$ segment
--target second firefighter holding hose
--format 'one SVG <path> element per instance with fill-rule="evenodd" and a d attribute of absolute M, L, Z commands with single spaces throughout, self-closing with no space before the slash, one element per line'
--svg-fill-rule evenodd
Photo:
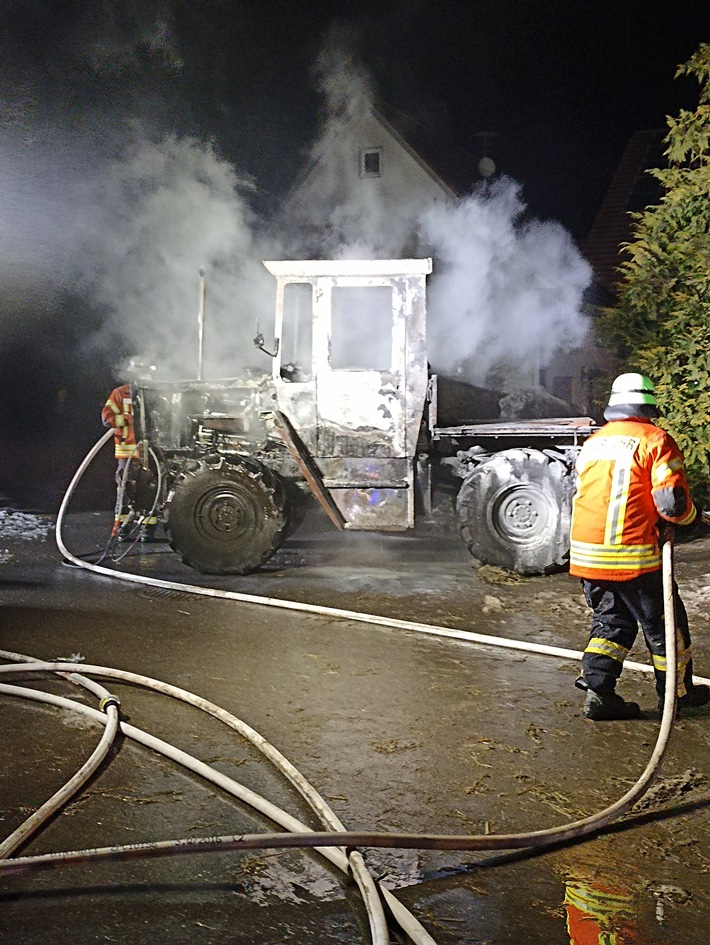
<path fill-rule="evenodd" d="M 626 658 L 640 625 L 653 662 L 659 706 L 663 705 L 666 671 L 663 587 L 659 541 L 659 521 L 688 527 L 698 515 L 690 496 L 680 449 L 673 438 L 653 422 L 659 415 L 653 382 L 641 373 L 626 373 L 616 378 L 604 416 L 607 423 L 584 443 L 577 460 L 578 488 L 574 499 L 571 530 L 570 573 L 581 580 L 586 601 L 593 612 L 591 631 L 576 686 L 585 691 L 584 716 L 595 721 L 636 718 L 641 714 L 639 704 L 625 701 L 615 690 Z M 678 708 L 682 710 L 710 703 L 710 686 L 693 684 L 690 634 L 685 607 L 674 584 L 675 613 L 678 642 Z"/>

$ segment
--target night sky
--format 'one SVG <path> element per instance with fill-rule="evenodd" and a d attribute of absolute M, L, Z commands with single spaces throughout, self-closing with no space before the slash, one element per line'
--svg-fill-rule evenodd
<path fill-rule="evenodd" d="M 250 181 L 250 202 L 257 217 L 274 209 L 302 166 L 325 114 L 315 66 L 325 49 L 345 49 L 380 101 L 414 118 L 474 171 L 482 153 L 481 132 L 495 132 L 488 149 L 499 171 L 518 181 L 531 216 L 560 222 L 582 245 L 631 133 L 665 126 L 665 116 L 697 104 L 697 83 L 673 79 L 675 68 L 710 38 L 710 7 L 699 0 L 667 4 L 628 0 L 506 0 L 354 2 L 247 0 L 1 0 L 0 15 L 0 221 L 0 366 L 7 398 L 0 424 L 2 444 L 41 434 L 65 409 L 91 418 L 75 421 L 95 433 L 95 418 L 85 407 L 108 382 L 113 363 L 109 350 L 85 345 L 85 338 L 116 315 L 84 291 L 81 258 L 92 249 L 86 222 L 94 217 L 97 199 L 90 186 L 132 134 L 188 136 L 211 145 L 225 167 Z"/>
<path fill-rule="evenodd" d="M 313 68 L 328 35 L 336 33 L 372 80 L 376 94 L 391 106 L 423 120 L 447 144 L 470 154 L 474 168 L 481 150 L 480 132 L 496 132 L 491 149 L 499 169 L 520 181 L 534 215 L 558 219 L 583 241 L 629 136 L 636 130 L 664 127 L 666 115 L 695 102 L 696 87 L 690 79 L 673 80 L 675 70 L 710 34 L 710 9 L 702 0 L 690 0 L 672 5 L 631 0 L 474 0 L 459 2 L 417 0 L 340 2 L 273 0 L 150 0 L 4 3 L 2 66 L 6 83 L 20 84 L 36 100 L 35 120 L 59 114 L 94 124 L 105 139 L 107 118 L 120 115 L 213 140 L 234 166 L 254 176 L 267 195 L 277 195 L 287 188 L 317 129 L 321 104 Z"/>

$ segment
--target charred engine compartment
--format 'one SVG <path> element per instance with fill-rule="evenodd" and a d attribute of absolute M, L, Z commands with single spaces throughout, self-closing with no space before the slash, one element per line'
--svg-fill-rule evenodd
<path fill-rule="evenodd" d="M 214 466 L 220 459 L 235 462 L 248 458 L 257 459 L 287 478 L 295 477 L 297 472 L 273 422 L 275 395 L 271 375 L 247 370 L 242 378 L 202 381 L 155 382 L 138 388 L 136 403 L 137 437 L 148 441 L 165 465 L 168 481 L 178 475 L 189 460 L 206 460 Z"/>
<path fill-rule="evenodd" d="M 147 447 L 139 452 L 158 467 L 159 495 L 156 505 L 172 547 L 190 567 L 207 574 L 248 573 L 259 568 L 279 548 L 285 536 L 297 525 L 305 498 L 297 484 L 298 471 L 274 423 L 275 396 L 271 376 L 247 371 L 242 378 L 211 381 L 191 381 L 139 384 L 134 393 L 136 439 Z M 136 476 L 142 472 L 141 464 L 136 463 Z"/>

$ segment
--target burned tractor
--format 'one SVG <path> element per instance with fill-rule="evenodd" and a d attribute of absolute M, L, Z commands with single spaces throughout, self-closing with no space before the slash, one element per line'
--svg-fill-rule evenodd
<path fill-rule="evenodd" d="M 439 423 L 439 382 L 428 373 L 426 345 L 426 276 L 431 270 L 431 259 L 365 261 L 271 261 L 264 264 L 277 280 L 274 350 L 268 351 L 260 334 L 254 342 L 272 360 L 270 373 L 249 372 L 230 380 L 140 384 L 135 395 L 136 433 L 157 465 L 158 504 L 172 547 L 187 564 L 205 574 L 245 574 L 260 568 L 299 524 L 308 502 L 315 499 L 338 529 L 397 531 L 414 527 L 416 513 L 430 511 L 432 482 L 445 476 L 463 478 L 456 505 L 462 536 L 476 559 L 526 573 L 543 572 L 565 564 L 575 456 L 583 438 L 594 429 L 588 417 L 544 421 Z"/>

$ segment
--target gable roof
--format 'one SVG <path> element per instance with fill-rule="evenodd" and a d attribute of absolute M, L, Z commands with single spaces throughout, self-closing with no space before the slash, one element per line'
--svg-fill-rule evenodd
<path fill-rule="evenodd" d="M 369 105 L 364 114 L 369 114 L 384 130 L 417 164 L 428 177 L 449 197 L 457 197 L 470 192 L 477 177 L 476 159 L 469 153 L 444 143 L 426 122 L 414 119 L 383 103 Z M 320 163 L 320 159 L 312 154 L 294 180 L 283 200 L 283 204 L 287 205 Z"/>
<path fill-rule="evenodd" d="M 594 270 L 595 280 L 612 300 L 620 278 L 618 267 L 623 258 L 622 244 L 629 241 L 632 236 L 633 219 L 629 215 L 659 201 L 662 192 L 660 184 L 646 172 L 651 168 L 664 166 L 663 145 L 664 130 L 648 130 L 635 133 L 629 140 L 610 184 L 583 248 L 584 254 Z"/>
<path fill-rule="evenodd" d="M 472 191 L 474 183 L 480 176 L 477 170 L 477 159 L 470 153 L 443 140 L 441 134 L 435 127 L 436 122 L 413 118 L 381 102 L 371 108 L 371 113 L 383 126 L 420 165 L 434 179 L 452 196 L 461 196 Z"/>

